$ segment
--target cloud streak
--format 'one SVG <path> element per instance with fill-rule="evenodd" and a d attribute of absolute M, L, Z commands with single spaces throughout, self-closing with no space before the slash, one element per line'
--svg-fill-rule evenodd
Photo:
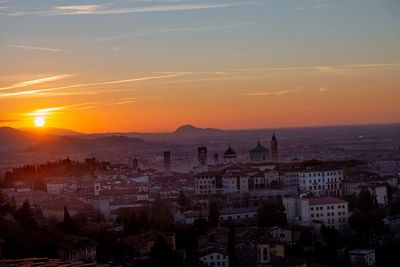
<path fill-rule="evenodd" d="M 10 47 L 14 47 L 15 48 L 27 50 L 42 51 L 46 52 L 61 53 L 67 53 L 69 52 L 61 49 L 45 47 L 38 46 L 34 46 L 18 44 L 11 44 Z"/>
<path fill-rule="evenodd" d="M 55 16 L 78 15 L 111 15 L 135 13 L 149 13 L 172 12 L 186 11 L 206 9 L 226 8 L 230 7 L 255 4 L 252 1 L 216 3 L 180 3 L 181 1 L 166 1 L 164 4 L 142 6 L 114 6 L 112 3 L 99 5 L 70 5 L 56 6 L 49 10 L 43 11 L 16 11 L 7 14 L 10 16 L 35 15 L 48 16 Z"/>
<path fill-rule="evenodd" d="M 136 37 L 142 37 L 149 36 L 166 33 L 170 33 L 191 32 L 202 32 L 213 31 L 228 30 L 247 26 L 251 25 L 255 25 L 258 23 L 251 22 L 249 23 L 241 23 L 228 25 L 208 27 L 202 27 L 196 28 L 192 27 L 182 28 L 176 28 L 156 30 L 151 31 L 141 32 L 130 34 L 111 36 L 103 37 L 95 39 L 94 42 L 107 42 L 113 40 L 129 38 Z"/>
<path fill-rule="evenodd" d="M 119 14 L 135 13 L 162 12 L 167 12 L 186 11 L 202 9 L 207 9 L 222 8 L 231 7 L 235 6 L 249 4 L 244 2 L 235 2 L 233 3 L 214 3 L 196 4 L 162 5 L 142 7 L 132 7 L 114 8 L 110 8 L 104 5 L 102 6 L 95 5 L 91 6 L 86 5 L 82 6 L 77 5 L 73 6 L 59 6 L 54 8 L 53 12 L 46 14 L 51 16 L 58 15 L 96 15 Z"/>
<path fill-rule="evenodd" d="M 4 87 L 0 87 L 0 91 L 9 90 L 26 87 L 37 85 L 45 83 L 52 82 L 68 78 L 68 77 L 75 76 L 71 74 L 64 74 L 62 75 L 56 75 L 42 78 L 31 80 L 20 82 L 10 86 Z"/>
<path fill-rule="evenodd" d="M 269 91 L 255 92 L 245 93 L 242 95 L 249 96 L 280 96 L 291 93 L 299 92 L 301 90 L 299 89 L 292 89 L 294 90 L 289 90 L 273 91 Z"/>
<path fill-rule="evenodd" d="M 163 79 L 178 77 L 189 73 L 185 72 L 180 72 L 178 73 L 171 73 L 163 75 L 153 76 L 142 77 L 126 79 L 108 81 L 102 82 L 86 83 L 76 84 L 64 86 L 49 88 L 44 89 L 26 90 L 14 92 L 6 93 L 0 93 L 0 97 L 7 97 L 26 96 L 30 96 L 35 95 L 41 93 L 47 93 L 60 90 L 78 88 L 96 86 L 103 86 L 128 83 L 152 80 Z M 14 86 L 8 87 L 4 87 L 3 90 L 7 90 L 17 88 L 19 88 Z"/>

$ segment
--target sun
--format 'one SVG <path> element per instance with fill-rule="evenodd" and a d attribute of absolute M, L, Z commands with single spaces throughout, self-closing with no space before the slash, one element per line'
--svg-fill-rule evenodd
<path fill-rule="evenodd" d="M 42 117 L 38 117 L 34 119 L 34 123 L 36 127 L 42 127 L 44 126 L 46 122 L 44 118 Z"/>

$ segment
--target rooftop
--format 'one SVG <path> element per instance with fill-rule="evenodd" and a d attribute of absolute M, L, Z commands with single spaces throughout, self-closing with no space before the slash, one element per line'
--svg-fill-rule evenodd
<path fill-rule="evenodd" d="M 344 200 L 339 198 L 328 196 L 326 197 L 312 198 L 308 198 L 310 206 L 311 205 L 325 205 L 341 203 L 346 203 L 348 202 Z"/>

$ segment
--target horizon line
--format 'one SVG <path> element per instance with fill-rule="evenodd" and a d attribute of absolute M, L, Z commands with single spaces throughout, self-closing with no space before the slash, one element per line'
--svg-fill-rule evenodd
<path fill-rule="evenodd" d="M 400 125 L 400 121 L 396 122 L 377 123 L 343 124 L 327 124 L 315 125 L 293 126 L 272 127 L 262 128 L 231 128 L 199 127 L 193 124 L 183 124 L 170 131 L 113 131 L 86 132 L 81 131 L 67 128 L 51 127 L 52 126 L 39 128 L 35 127 L 13 127 L 5 125 L 0 127 L 1 128 L 10 128 L 22 131 L 30 130 L 34 130 L 44 132 L 48 129 L 56 129 L 69 131 L 78 133 L 76 135 L 112 134 L 172 134 L 179 128 L 183 126 L 189 125 L 201 129 L 211 129 L 224 131 L 228 132 L 247 131 L 255 131 L 270 130 L 274 131 L 279 130 L 293 129 L 316 128 L 322 128 L 345 127 L 381 126 L 390 125 Z"/>

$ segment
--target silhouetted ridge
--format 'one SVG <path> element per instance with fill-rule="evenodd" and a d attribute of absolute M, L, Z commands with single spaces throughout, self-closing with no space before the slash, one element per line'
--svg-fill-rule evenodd
<path fill-rule="evenodd" d="M 174 133 L 179 134 L 190 134 L 207 133 L 211 133 L 222 132 L 223 130 L 212 128 L 199 128 L 195 126 L 191 125 L 185 125 L 178 127 L 174 132 Z"/>

